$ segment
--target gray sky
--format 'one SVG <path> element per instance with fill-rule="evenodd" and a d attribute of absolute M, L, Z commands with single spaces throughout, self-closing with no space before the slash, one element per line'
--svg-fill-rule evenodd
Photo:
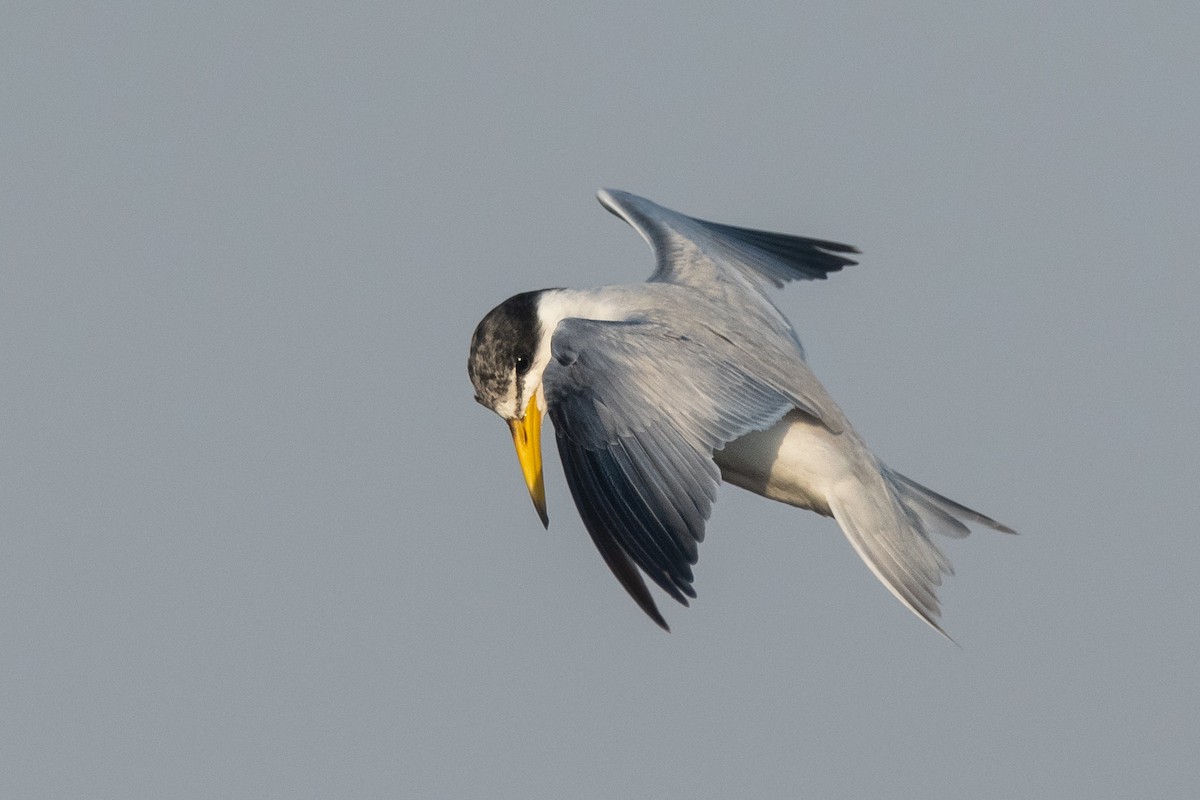
<path fill-rule="evenodd" d="M 7 9 L 0 25 L 0 501 L 0 795 L 7 797 L 459 797 L 472 798 L 831 797 L 1194 797 L 1200 790 L 1198 512 L 1200 114 L 1195 3 L 1117 4 L 771 4 L 752 8 L 610 3 L 288 5 L 121 3 Z M 823 283 L 795 285 L 777 297 L 805 341 L 813 367 L 879 455 L 905 473 L 1022 531 L 1017 539 L 983 531 L 945 548 L 959 572 L 942 590 L 951 645 L 926 628 L 877 582 L 829 521 L 725 487 L 708 530 L 691 610 L 663 600 L 670 636 L 645 619 L 604 568 L 573 509 L 555 455 L 548 455 L 549 532 L 536 521 L 503 423 L 473 403 L 464 365 L 472 327 L 493 304 L 522 289 L 643 280 L 652 267 L 645 243 L 593 200 L 600 185 L 626 189 L 708 219 L 855 243 L 863 262 Z"/>

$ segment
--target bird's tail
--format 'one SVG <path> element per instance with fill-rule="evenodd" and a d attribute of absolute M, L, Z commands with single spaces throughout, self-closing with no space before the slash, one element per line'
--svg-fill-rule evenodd
<path fill-rule="evenodd" d="M 884 473 L 907 511 L 918 518 L 923 529 L 954 538 L 966 537 L 970 531 L 965 523 L 979 524 L 1003 533 L 1016 534 L 1013 529 L 987 516 L 947 498 L 899 473 L 884 467 Z"/>
<path fill-rule="evenodd" d="M 950 562 L 931 540 L 932 533 L 959 539 L 969 533 L 968 523 L 980 524 L 1002 532 L 1015 533 L 1009 527 L 949 499 L 880 464 L 879 471 L 865 479 L 841 484 L 829 497 L 830 510 L 856 551 L 872 571 L 901 602 L 931 626 L 945 635 L 936 620 L 941 612 L 935 588 L 941 584 L 941 576 L 954 574 Z"/>

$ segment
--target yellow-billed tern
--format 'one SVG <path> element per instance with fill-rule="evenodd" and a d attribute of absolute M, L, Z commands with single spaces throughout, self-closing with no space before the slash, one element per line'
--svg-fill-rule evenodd
<path fill-rule="evenodd" d="M 543 524 L 547 524 L 540 438 L 543 415 L 551 416 L 568 485 L 588 532 L 610 569 L 641 608 L 660 626 L 667 627 L 638 569 L 680 603 L 695 595 L 691 569 L 721 480 L 769 498 L 834 518 L 867 566 L 901 602 L 939 632 L 936 588 L 952 569 L 929 535 L 966 536 L 969 522 L 1012 533 L 1008 527 L 936 493 L 885 466 L 864 443 L 807 365 L 799 338 L 765 292 L 790 280 L 822 278 L 855 262 L 845 256 L 859 251 L 844 244 L 728 226 L 688 217 L 626 192 L 603 190 L 597 195 L 605 208 L 631 225 L 653 248 L 657 267 L 647 283 L 584 290 L 550 289 L 514 295 L 487 314 L 473 333 L 468 368 L 478 401 L 508 421 L 527 486 Z"/>

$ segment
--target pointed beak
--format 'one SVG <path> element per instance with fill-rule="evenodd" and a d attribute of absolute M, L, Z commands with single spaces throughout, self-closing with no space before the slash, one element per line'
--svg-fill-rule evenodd
<path fill-rule="evenodd" d="M 548 528 L 548 519 L 545 496 L 540 438 L 542 415 L 537 402 L 537 393 L 531 399 L 522 418 L 508 421 L 521 469 L 533 503 L 544 526 Z"/>

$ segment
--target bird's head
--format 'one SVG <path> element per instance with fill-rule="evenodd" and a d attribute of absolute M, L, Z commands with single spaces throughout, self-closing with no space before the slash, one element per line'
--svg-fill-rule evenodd
<path fill-rule="evenodd" d="M 544 346 L 545 331 L 538 314 L 538 301 L 543 292 L 535 291 L 514 295 L 490 311 L 477 326 L 472 338 L 467 370 L 474 387 L 476 401 L 498 414 L 508 423 L 526 483 L 536 509 L 544 525 L 548 525 L 545 500 L 540 437 L 542 418 L 546 408 L 541 388 L 542 375 L 548 359 L 548 348 Z"/>

